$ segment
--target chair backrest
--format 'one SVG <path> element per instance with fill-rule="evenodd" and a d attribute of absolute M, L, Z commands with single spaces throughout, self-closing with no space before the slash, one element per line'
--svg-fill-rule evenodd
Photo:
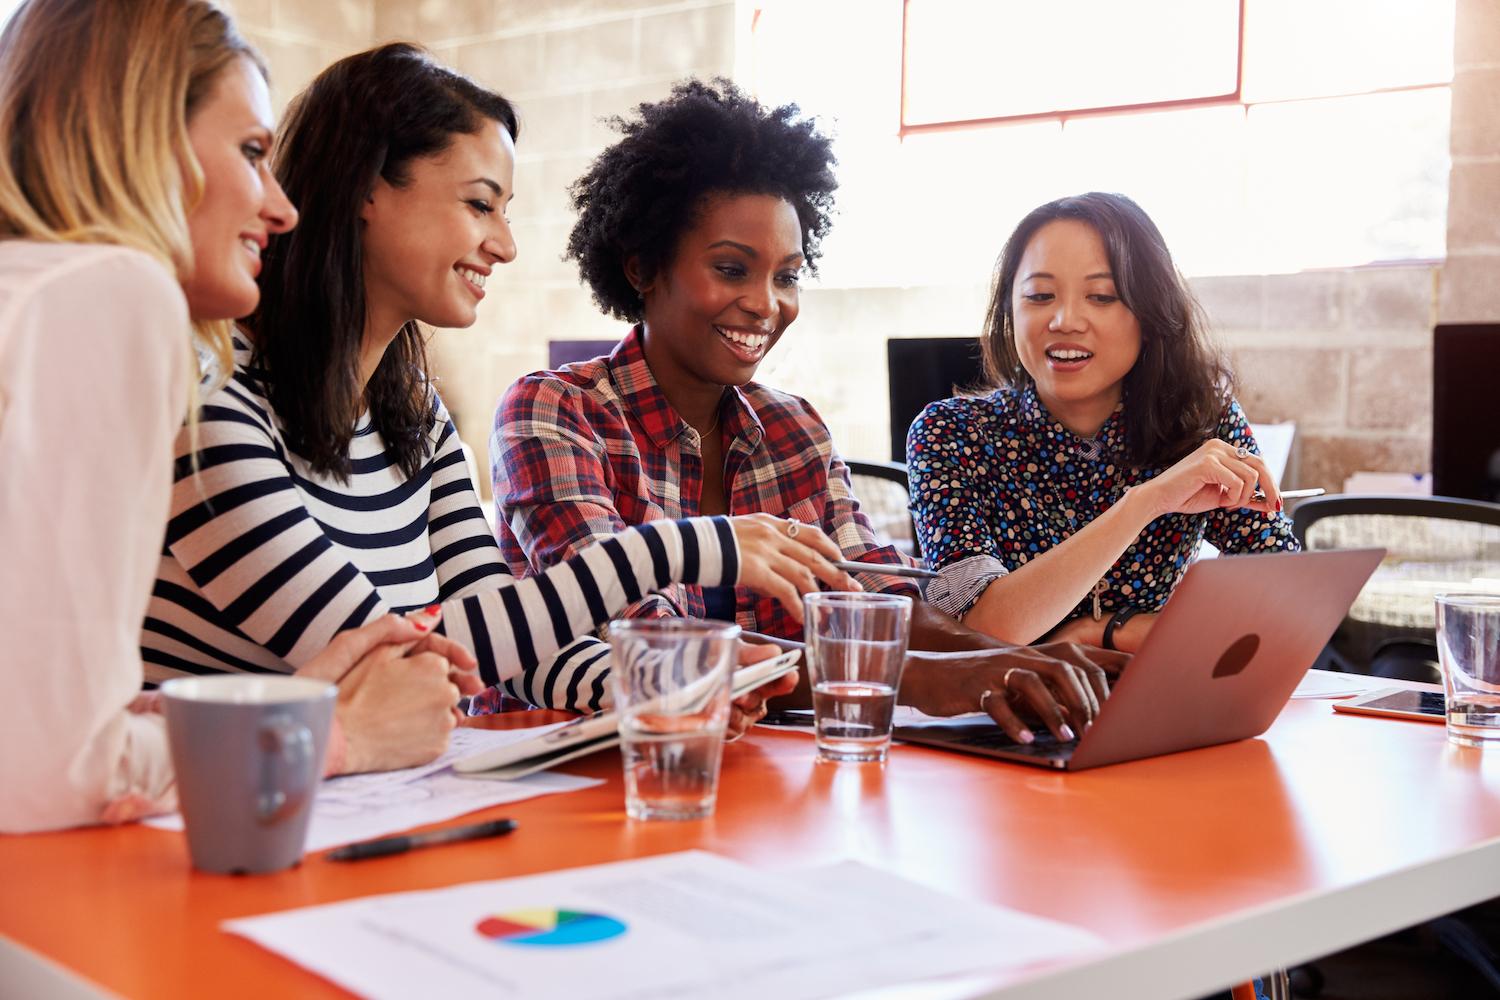
<path fill-rule="evenodd" d="M 881 544 L 891 544 L 910 555 L 920 556 L 913 521 L 909 508 L 909 482 L 905 462 L 890 462 L 846 460 L 854 492 L 863 513 L 868 517 Z"/>
<path fill-rule="evenodd" d="M 1500 505 L 1445 497 L 1343 495 L 1306 500 L 1293 513 L 1293 531 L 1306 549 L 1382 546 L 1388 551 L 1385 560 L 1354 603 L 1332 646 L 1335 664 L 1343 669 L 1421 680 L 1435 680 L 1434 599 L 1437 594 L 1456 591 L 1500 592 Z"/>
<path fill-rule="evenodd" d="M 1387 560 L 1413 561 L 1500 560 L 1500 504 L 1456 498 L 1401 495 L 1336 495 L 1306 500 L 1299 504 L 1293 513 L 1293 531 L 1306 548 L 1337 548 L 1379 544 L 1388 550 Z"/>

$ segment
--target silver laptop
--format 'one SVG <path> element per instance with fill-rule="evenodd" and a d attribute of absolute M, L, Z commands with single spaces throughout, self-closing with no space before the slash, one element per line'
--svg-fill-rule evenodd
<path fill-rule="evenodd" d="M 902 741 L 1058 769 L 1077 770 L 1235 741 L 1259 735 L 1271 725 L 1383 557 L 1383 548 L 1232 556 L 1201 561 L 1190 566 L 1137 653 L 1118 679 L 1091 728 L 1075 742 L 1058 742 L 1043 726 L 1032 727 L 1037 739 L 1032 745 L 1015 743 L 987 717 L 895 727 L 894 737 Z"/>

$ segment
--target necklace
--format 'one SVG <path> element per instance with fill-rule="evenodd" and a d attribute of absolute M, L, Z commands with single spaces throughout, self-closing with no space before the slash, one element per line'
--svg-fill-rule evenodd
<path fill-rule="evenodd" d="M 707 439 L 718 427 L 721 421 L 724 407 L 724 400 L 722 394 L 715 409 L 713 422 L 706 429 L 699 431 L 700 441 Z"/>

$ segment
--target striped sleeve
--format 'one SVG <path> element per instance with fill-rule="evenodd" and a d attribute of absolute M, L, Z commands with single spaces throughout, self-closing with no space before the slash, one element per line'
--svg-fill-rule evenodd
<path fill-rule="evenodd" d="M 734 584 L 740 571 L 737 544 L 727 518 L 700 518 L 634 528 L 586 549 L 542 575 L 518 581 L 506 571 L 493 540 L 476 528 L 484 524 L 451 424 L 443 420 L 436 454 L 419 473 L 382 495 L 344 496 L 331 478 L 314 482 L 296 473 L 263 400 L 239 377 L 209 399 L 200 416 L 195 470 L 188 430 L 179 437 L 177 475 L 166 542 L 168 557 L 182 569 L 167 595 L 179 632 L 210 631 L 247 639 L 294 669 L 322 651 L 336 634 L 403 607 L 385 596 L 410 581 L 410 528 L 404 513 L 395 528 L 382 511 L 429 487 L 432 496 L 419 522 L 421 543 L 430 549 L 446 633 L 475 652 L 485 683 L 491 684 L 543 665 L 569 690 L 561 672 L 585 660 L 597 670 L 598 644 L 591 653 L 574 642 L 647 592 L 677 581 L 716 585 Z M 376 563 L 384 545 L 401 557 L 393 569 L 362 572 L 349 557 L 357 549 L 367 566 Z M 164 577 L 159 580 L 153 614 L 164 601 Z"/>
<path fill-rule="evenodd" d="M 444 624 L 448 635 L 476 652 L 485 682 L 494 685 L 505 676 L 532 670 L 579 637 L 604 624 L 645 593 L 675 581 L 730 586 L 738 578 L 738 551 L 727 517 L 651 522 L 588 546 L 555 567 L 525 579 L 508 578 L 505 584 L 444 603 Z M 489 673 L 484 668 L 485 662 L 515 665 L 508 671 Z M 683 568 L 697 558 L 700 572 L 691 576 Z M 583 666 L 584 655 L 575 666 Z"/>

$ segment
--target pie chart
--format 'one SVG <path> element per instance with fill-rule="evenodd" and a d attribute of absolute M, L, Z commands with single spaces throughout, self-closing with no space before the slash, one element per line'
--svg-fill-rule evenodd
<path fill-rule="evenodd" d="M 475 929 L 482 936 L 500 944 L 530 947 L 567 947 L 603 941 L 623 934 L 627 929 L 624 923 L 612 917 L 579 911 L 547 908 L 536 908 L 488 916 L 479 921 Z"/>

